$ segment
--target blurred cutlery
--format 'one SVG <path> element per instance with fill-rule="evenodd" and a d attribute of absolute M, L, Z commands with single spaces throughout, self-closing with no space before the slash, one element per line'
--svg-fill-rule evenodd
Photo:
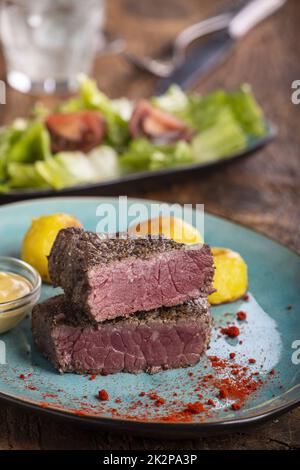
<path fill-rule="evenodd" d="M 237 40 L 241 38 L 249 32 L 252 28 L 275 12 L 285 4 L 287 0 L 252 0 L 245 5 L 232 15 L 226 27 L 219 31 L 213 34 L 211 39 L 207 40 L 206 43 L 199 46 L 195 46 L 181 62 L 177 64 L 170 74 L 160 82 L 156 92 L 157 95 L 163 94 L 169 87 L 173 83 L 178 84 L 181 88 L 186 89 L 193 85 L 194 82 L 213 68 L 216 64 L 225 59 L 229 52 L 231 51 Z"/>

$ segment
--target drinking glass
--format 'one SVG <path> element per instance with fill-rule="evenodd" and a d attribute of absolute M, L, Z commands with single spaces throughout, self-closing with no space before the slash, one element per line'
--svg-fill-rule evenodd
<path fill-rule="evenodd" d="M 0 35 L 7 67 L 7 80 L 12 87 L 22 92 L 41 93 L 67 92 L 76 90 L 77 85 L 77 76 L 81 73 L 89 74 L 91 69 L 96 52 L 100 49 L 104 42 L 103 35 L 103 27 L 105 16 L 105 0 L 16 0 L 1 2 L 0 17 Z"/>

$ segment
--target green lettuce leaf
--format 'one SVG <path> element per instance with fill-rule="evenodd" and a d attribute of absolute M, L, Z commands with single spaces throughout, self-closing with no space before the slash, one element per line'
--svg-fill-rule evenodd
<path fill-rule="evenodd" d="M 214 124 L 204 130 L 195 137 L 194 138 L 191 144 L 194 157 L 196 162 L 205 162 L 218 160 L 235 154 L 244 149 L 247 145 L 247 137 L 238 121 L 237 122 L 231 109 L 225 108 L 219 115 Z"/>
<path fill-rule="evenodd" d="M 194 159 L 191 147 L 188 143 L 181 141 L 173 145 L 155 145 L 145 139 L 137 139 L 132 141 L 126 153 L 120 156 L 120 163 L 121 167 L 125 173 L 152 170 L 157 170 L 192 163 Z"/>
<path fill-rule="evenodd" d="M 251 88 L 248 84 L 243 84 L 238 91 L 232 92 L 229 96 L 229 102 L 237 120 L 245 132 L 246 133 L 255 137 L 263 137 L 266 133 L 266 125 L 264 119 L 263 113 L 261 109 L 252 95 Z"/>
<path fill-rule="evenodd" d="M 13 145 L 20 139 L 27 127 L 27 122 L 22 119 L 16 119 L 12 124 L 1 129 L 0 134 L 0 181 L 5 179 L 7 176 L 7 165 L 9 158 L 9 152 Z"/>
<path fill-rule="evenodd" d="M 36 168 L 35 164 L 20 163 L 16 162 L 10 162 L 8 166 L 7 170 L 9 178 L 9 186 L 12 188 L 45 188 L 50 187 L 46 180 L 39 174 Z"/>
<path fill-rule="evenodd" d="M 261 137 L 265 135 L 267 131 L 262 110 L 257 103 L 252 93 L 251 87 L 247 84 L 243 84 L 237 91 L 227 92 L 223 90 L 217 90 L 205 96 L 186 94 L 176 86 L 172 85 L 165 95 L 154 99 L 153 103 L 162 109 L 170 113 L 183 120 L 193 127 L 200 133 L 204 130 L 211 128 L 218 122 L 219 116 L 225 109 L 230 110 L 233 114 L 237 124 L 241 127 L 247 136 Z"/>
<path fill-rule="evenodd" d="M 48 132 L 42 122 L 34 121 L 29 123 L 25 130 L 21 133 L 19 135 L 15 142 L 10 141 L 10 145 L 7 151 L 6 159 L 8 163 L 13 161 L 23 163 L 27 163 L 34 162 L 38 160 L 44 160 L 50 157 L 51 153 L 50 146 L 50 138 Z"/>
<path fill-rule="evenodd" d="M 171 85 L 165 94 L 158 97 L 151 98 L 152 104 L 169 113 L 175 115 L 179 117 L 185 116 L 185 115 L 189 108 L 189 98 L 187 94 L 183 92 L 181 88 L 177 85 Z"/>

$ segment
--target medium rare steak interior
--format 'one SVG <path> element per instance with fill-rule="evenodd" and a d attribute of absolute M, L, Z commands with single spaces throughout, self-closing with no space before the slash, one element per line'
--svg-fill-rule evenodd
<path fill-rule="evenodd" d="M 63 288 L 66 296 L 73 305 L 87 313 L 94 320 L 98 322 L 122 316 L 127 316 L 139 311 L 147 311 L 164 306 L 172 306 L 180 304 L 190 299 L 205 297 L 212 292 L 212 281 L 214 272 L 212 255 L 208 246 L 204 245 L 196 249 L 170 240 L 158 238 L 154 239 L 131 238 L 101 239 L 94 233 L 77 228 L 68 228 L 60 231 L 52 249 L 49 259 L 49 271 L 51 279 L 55 285 Z"/>
<path fill-rule="evenodd" d="M 211 320 L 208 302 L 203 298 L 188 301 L 179 306 L 153 310 L 149 312 L 141 312 L 131 317 L 98 323 L 94 323 L 83 314 L 74 309 L 62 294 L 34 307 L 32 315 L 32 329 L 34 338 L 40 350 L 55 366 L 61 372 L 74 372 L 78 373 L 107 374 L 123 371 L 135 373 L 145 370 L 152 373 L 163 369 L 183 367 L 196 364 L 207 347 L 210 338 Z"/>

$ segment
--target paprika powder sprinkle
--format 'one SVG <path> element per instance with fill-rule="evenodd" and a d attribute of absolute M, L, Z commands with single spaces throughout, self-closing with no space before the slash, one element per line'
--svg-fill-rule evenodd
<path fill-rule="evenodd" d="M 216 406 L 214 401 L 212 399 L 209 399 L 209 401 L 208 399 L 206 403 L 208 403 L 206 404 L 214 407 Z"/>
<path fill-rule="evenodd" d="M 225 335 L 226 335 L 231 338 L 235 338 L 235 337 L 239 336 L 240 332 L 239 328 L 235 326 L 228 326 L 230 327 L 221 328 L 221 333 Z"/>
<path fill-rule="evenodd" d="M 236 315 L 238 320 L 241 321 L 242 321 L 246 320 L 247 316 L 247 313 L 243 311 L 238 311 Z"/>
<path fill-rule="evenodd" d="M 38 388 L 33 385 L 29 384 L 28 386 L 27 384 L 27 387 L 29 390 L 36 391 L 37 389 Z"/>
<path fill-rule="evenodd" d="M 43 398 L 57 398 L 57 394 L 48 393 L 44 393 L 42 394 Z"/>
<path fill-rule="evenodd" d="M 98 392 L 98 398 L 102 401 L 107 401 L 109 400 L 109 396 L 106 390 L 103 389 Z"/>
<path fill-rule="evenodd" d="M 204 411 L 205 411 L 204 405 L 201 402 L 197 401 L 199 402 L 192 403 L 188 403 L 186 406 L 186 411 L 187 411 L 193 414 L 198 414 L 203 412 Z"/>
<path fill-rule="evenodd" d="M 219 398 L 224 399 L 228 397 L 228 394 L 226 389 L 222 388 L 220 388 L 219 393 Z"/>
<path fill-rule="evenodd" d="M 231 406 L 232 410 L 236 411 L 240 409 L 241 407 L 242 406 L 238 403 L 233 403 Z"/>
<path fill-rule="evenodd" d="M 166 400 L 162 398 L 158 398 L 155 402 L 155 404 L 158 408 L 159 407 L 165 404 L 166 402 Z"/>

